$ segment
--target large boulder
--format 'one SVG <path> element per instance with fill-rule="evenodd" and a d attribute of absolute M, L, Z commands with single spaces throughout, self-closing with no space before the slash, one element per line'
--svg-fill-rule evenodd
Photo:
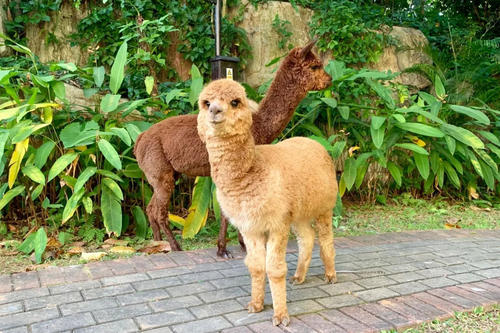
<path fill-rule="evenodd" d="M 6 5 L 5 0 L 0 0 L 0 34 L 1 34 L 5 35 L 6 33 L 4 25 L 4 23 L 6 19 L 6 14 L 4 10 L 4 9 Z M 8 55 L 9 51 L 8 47 L 2 46 L 0 45 L 0 56 L 4 56 Z M 4 43 L 4 39 L 0 37 L 0 44 L 5 44 Z"/>

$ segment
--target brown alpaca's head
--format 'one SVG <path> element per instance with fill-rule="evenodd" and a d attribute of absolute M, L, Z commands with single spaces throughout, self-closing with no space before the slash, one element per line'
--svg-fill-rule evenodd
<path fill-rule="evenodd" d="M 296 84 L 306 88 L 307 91 L 316 90 L 321 90 L 327 88 L 331 83 L 331 76 L 326 73 L 323 68 L 323 64 L 319 57 L 312 52 L 312 49 L 316 42 L 316 39 L 302 48 L 299 47 L 293 48 L 284 60 L 280 69 L 286 71 L 291 74 L 289 78 L 295 81 Z"/>
<path fill-rule="evenodd" d="M 245 134 L 249 133 L 252 123 L 252 113 L 249 107 L 245 89 L 238 83 L 229 79 L 219 79 L 211 82 L 203 89 L 199 97 L 198 103 L 199 107 L 198 122 L 198 132 L 202 141 L 212 137 L 225 137 Z"/>

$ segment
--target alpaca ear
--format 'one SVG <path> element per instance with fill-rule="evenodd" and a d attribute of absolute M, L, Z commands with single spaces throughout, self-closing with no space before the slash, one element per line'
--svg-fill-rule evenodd
<path fill-rule="evenodd" d="M 300 54 L 299 52 L 300 57 L 305 58 L 307 54 L 311 51 L 314 45 L 316 44 L 317 40 L 318 39 L 315 39 L 313 40 L 301 49 Z"/>

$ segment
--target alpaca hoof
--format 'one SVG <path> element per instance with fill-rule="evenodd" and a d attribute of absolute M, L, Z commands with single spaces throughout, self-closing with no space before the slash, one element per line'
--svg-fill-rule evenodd
<path fill-rule="evenodd" d="M 287 312 L 283 313 L 285 314 L 279 315 L 274 315 L 272 319 L 272 322 L 274 326 L 277 326 L 281 324 L 284 326 L 288 326 L 290 322 L 290 320 L 289 316 Z"/>
<path fill-rule="evenodd" d="M 303 278 L 296 276 L 294 276 L 290 278 L 290 282 L 294 285 L 299 285 L 303 283 L 305 281 L 305 277 L 301 277 Z"/>
<path fill-rule="evenodd" d="M 263 309 L 263 304 L 257 304 L 253 302 L 250 302 L 247 307 L 249 313 L 257 313 L 262 311 Z"/>
<path fill-rule="evenodd" d="M 334 273 L 330 274 L 325 274 L 325 282 L 329 283 L 333 283 L 332 284 L 337 282 L 337 279 L 335 271 Z"/>
<path fill-rule="evenodd" d="M 234 257 L 230 251 L 226 249 L 219 249 L 217 253 L 217 256 L 225 259 L 230 259 L 234 258 Z"/>

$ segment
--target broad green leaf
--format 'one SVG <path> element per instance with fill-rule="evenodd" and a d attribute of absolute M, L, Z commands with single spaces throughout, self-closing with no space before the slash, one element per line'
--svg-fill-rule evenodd
<path fill-rule="evenodd" d="M 48 158 L 48 157 L 52 151 L 56 144 L 52 141 L 47 141 L 38 148 L 37 147 L 34 160 L 34 164 L 37 168 L 41 169 L 45 165 Z"/>
<path fill-rule="evenodd" d="M 45 184 L 45 177 L 41 171 L 40 169 L 33 165 L 28 165 L 22 168 L 22 173 L 37 183 L 41 184 Z"/>
<path fill-rule="evenodd" d="M 78 69 L 76 65 L 73 63 L 67 63 L 61 62 L 56 65 L 62 69 L 72 72 L 76 71 Z"/>
<path fill-rule="evenodd" d="M 479 131 L 478 131 L 482 136 L 492 143 L 500 147 L 500 141 L 496 135 L 490 132 L 485 131 L 481 130 Z"/>
<path fill-rule="evenodd" d="M 127 60 L 127 42 L 125 41 L 120 47 L 117 53 L 111 69 L 110 80 L 110 89 L 112 93 L 116 95 L 122 84 L 124 77 L 124 71 Z"/>
<path fill-rule="evenodd" d="M 34 241 L 35 258 L 37 263 L 40 264 L 42 261 L 42 256 L 46 248 L 47 244 L 47 236 L 43 227 L 42 227 L 37 230 L 33 243 Z"/>
<path fill-rule="evenodd" d="M 496 154 L 499 159 L 500 157 L 500 148 L 497 147 L 490 143 L 488 143 L 487 146 L 492 152 Z"/>
<path fill-rule="evenodd" d="M 345 67 L 345 63 L 341 61 L 333 60 L 329 61 L 329 62 L 325 68 L 325 70 L 332 78 L 332 80 L 339 80 L 344 74 L 346 69 Z"/>
<path fill-rule="evenodd" d="M 139 167 L 137 163 L 129 163 L 131 164 L 127 164 L 123 170 L 123 174 L 127 177 L 132 178 L 142 178 L 144 174 L 143 173 L 141 169 Z"/>
<path fill-rule="evenodd" d="M 114 234 L 118 237 L 120 236 L 122 229 L 122 219 L 121 200 L 117 198 L 113 192 L 106 186 L 101 186 L 101 211 L 104 225 L 108 234 Z"/>
<path fill-rule="evenodd" d="M 482 170 L 481 165 L 477 158 L 473 152 L 469 150 L 467 150 L 467 153 L 469 157 L 469 159 L 473 167 L 476 171 L 479 176 L 484 179 L 483 173 Z"/>
<path fill-rule="evenodd" d="M 169 91 L 165 97 L 165 104 L 167 104 L 167 105 L 175 98 L 181 95 L 184 92 L 180 89 L 173 89 Z"/>
<path fill-rule="evenodd" d="M 17 115 L 20 111 L 21 110 L 26 110 L 27 108 L 27 106 L 25 104 L 24 106 L 20 106 L 12 108 L 0 110 L 0 121 L 3 120 L 11 118 Z"/>
<path fill-rule="evenodd" d="M 338 106 L 338 109 L 340 114 L 343 119 L 347 120 L 349 118 L 350 110 L 349 106 Z"/>
<path fill-rule="evenodd" d="M 111 132 L 115 133 L 123 142 L 129 146 L 130 146 L 132 142 L 130 136 L 125 128 L 114 127 L 112 129 L 111 127 Z"/>
<path fill-rule="evenodd" d="M 64 83 L 60 81 L 56 81 L 50 84 L 55 94 L 55 96 L 61 100 L 65 100 L 66 98 L 66 91 Z"/>
<path fill-rule="evenodd" d="M 89 197 L 85 197 L 81 199 L 85 210 L 87 214 L 92 214 L 93 210 L 93 203 L 91 198 Z"/>
<path fill-rule="evenodd" d="M 32 192 L 31 194 L 31 198 L 33 201 L 37 199 L 41 193 L 44 187 L 44 184 L 39 184 Z"/>
<path fill-rule="evenodd" d="M 476 154 L 487 164 L 496 172 L 498 172 L 498 166 L 496 162 L 483 150 L 475 150 Z"/>
<path fill-rule="evenodd" d="M 88 145 L 95 143 L 97 133 L 99 129 L 99 125 L 93 120 L 84 123 L 74 122 L 66 126 L 62 129 L 60 134 L 60 138 L 63 143 L 65 148 Z"/>
<path fill-rule="evenodd" d="M 135 205 L 132 209 L 132 213 L 134 217 L 136 224 L 135 233 L 136 231 L 136 236 L 140 238 L 145 239 L 147 235 L 148 226 L 146 217 L 141 207 Z"/>
<path fill-rule="evenodd" d="M 114 173 L 110 171 L 102 169 L 98 169 L 97 172 L 97 173 L 115 180 L 119 182 L 123 182 L 123 180 L 118 176 Z"/>
<path fill-rule="evenodd" d="M 443 162 L 443 163 L 445 171 L 448 176 L 448 178 L 451 182 L 457 189 L 460 188 L 460 181 L 458 176 L 455 170 L 451 165 L 451 164 L 446 161 Z"/>
<path fill-rule="evenodd" d="M 487 164 L 480 160 L 479 163 L 482 171 L 483 177 L 482 177 L 484 180 L 486 184 L 489 189 L 494 190 L 495 188 L 494 183 L 495 185 L 495 180 L 494 178 L 493 171 Z"/>
<path fill-rule="evenodd" d="M 2 196 L 0 200 L 0 210 L 2 210 L 12 199 L 20 194 L 24 191 L 25 187 L 24 185 L 20 185 L 16 187 L 12 189 L 11 189 Z"/>
<path fill-rule="evenodd" d="M 152 76 L 146 76 L 144 81 L 147 94 L 150 95 L 151 95 L 155 80 L 154 79 Z"/>
<path fill-rule="evenodd" d="M 51 181 L 53 179 L 65 169 L 69 164 L 73 162 L 78 155 L 79 154 L 74 152 L 72 153 L 67 153 L 58 158 L 52 166 L 49 171 L 48 176 L 47 183 Z"/>
<path fill-rule="evenodd" d="M 102 99 L 100 105 L 101 111 L 106 113 L 114 111 L 118 106 L 121 96 L 121 95 L 106 94 Z"/>
<path fill-rule="evenodd" d="M 0 160 L 1 162 L 4 152 L 4 148 L 9 136 L 9 132 L 7 131 L 0 130 Z"/>
<path fill-rule="evenodd" d="M 191 238 L 198 233 L 205 224 L 208 216 L 209 207 L 212 194 L 211 191 L 211 186 L 212 182 L 210 177 L 197 177 L 195 183 L 195 187 L 193 190 L 193 196 L 191 206 L 183 229 L 182 236 L 184 238 Z"/>
<path fill-rule="evenodd" d="M 110 189 L 118 199 L 123 200 L 123 193 L 120 187 L 115 181 L 110 178 L 103 178 L 102 181 L 102 183 Z"/>
<path fill-rule="evenodd" d="M 338 185 L 339 189 L 339 194 L 341 197 L 345 194 L 346 188 L 345 179 L 344 177 L 345 173 L 343 173 L 341 177 Z"/>
<path fill-rule="evenodd" d="M 191 70 L 191 83 L 189 96 L 189 100 L 192 106 L 194 106 L 198 99 L 198 97 L 202 90 L 203 86 L 203 78 L 198 68 L 195 64 L 193 64 Z"/>
<path fill-rule="evenodd" d="M 375 129 L 372 127 L 370 127 L 371 134 L 372 140 L 376 148 L 380 148 L 382 145 L 384 140 L 385 130 L 385 126 L 381 126 L 380 128 L 376 129 Z"/>
<path fill-rule="evenodd" d="M 371 127 L 376 130 L 380 128 L 384 123 L 386 119 L 386 117 L 380 116 L 372 116 L 371 121 Z"/>
<path fill-rule="evenodd" d="M 94 67 L 93 70 L 93 77 L 95 85 L 100 88 L 102 85 L 104 81 L 105 73 L 105 68 L 102 66 L 98 67 Z"/>
<path fill-rule="evenodd" d="M 387 166 L 388 169 L 390 173 L 396 182 L 398 186 L 401 186 L 402 182 L 402 178 L 401 171 L 397 165 L 391 161 L 388 161 Z"/>
<path fill-rule="evenodd" d="M 45 123 L 43 124 L 36 124 L 22 127 L 11 139 L 12 144 L 15 144 L 22 141 L 26 139 L 32 134 L 40 129 L 45 127 L 49 125 L 50 124 Z"/>
<path fill-rule="evenodd" d="M 326 139 L 325 138 L 313 135 L 311 136 L 309 136 L 309 138 L 321 144 L 327 151 L 331 151 L 333 148 L 329 141 Z"/>
<path fill-rule="evenodd" d="M 64 245 L 68 243 L 73 239 L 73 235 L 71 233 L 67 232 L 59 232 L 58 235 L 58 239 L 61 244 Z"/>
<path fill-rule="evenodd" d="M 78 206 L 80 200 L 83 196 L 85 192 L 85 188 L 80 188 L 79 190 L 74 192 L 73 194 L 68 200 L 64 208 L 62 216 L 62 221 L 61 223 L 63 224 L 69 220 L 74 214 L 75 213 Z"/>
<path fill-rule="evenodd" d="M 29 138 L 26 138 L 25 140 L 16 144 L 14 152 L 12 154 L 9 164 L 9 169 L 8 180 L 9 188 L 12 188 L 19 172 L 21 163 L 26 152 L 28 148 Z"/>
<path fill-rule="evenodd" d="M 400 144 L 395 144 L 396 147 L 400 147 L 401 148 L 410 150 L 416 153 L 417 153 L 425 155 L 429 155 L 429 154 L 424 148 L 412 143 L 402 143 Z"/>
<path fill-rule="evenodd" d="M 357 172 L 355 184 L 356 189 L 359 189 L 362 184 L 368 168 L 370 164 L 368 163 L 363 163 L 357 168 Z"/>
<path fill-rule="evenodd" d="M 77 192 L 84 187 L 85 183 L 96 173 L 97 169 L 96 167 L 88 167 L 80 173 L 74 186 L 74 190 L 75 194 Z"/>
<path fill-rule="evenodd" d="M 434 96 L 428 93 L 421 91 L 419 91 L 418 94 L 428 105 L 432 105 L 434 103 L 439 102 Z"/>
<path fill-rule="evenodd" d="M 355 160 L 352 156 L 345 161 L 344 166 L 344 170 L 343 174 L 347 190 L 350 190 L 354 184 L 355 180 L 356 180 L 357 172 Z"/>
<path fill-rule="evenodd" d="M 403 115 L 397 114 L 392 114 L 392 118 L 393 116 L 397 121 L 401 123 L 405 123 L 406 121 L 405 117 Z"/>
<path fill-rule="evenodd" d="M 438 167 L 436 176 L 437 178 L 438 186 L 441 188 L 443 188 L 444 180 L 444 168 L 443 164 L 439 164 Z"/>
<path fill-rule="evenodd" d="M 309 131 L 315 135 L 317 137 L 323 137 L 324 135 L 323 131 L 316 126 L 315 124 L 311 123 L 302 123 L 300 126 L 300 127 Z"/>
<path fill-rule="evenodd" d="M 342 153 L 343 152 L 346 145 L 346 141 L 337 141 L 339 142 L 335 142 L 331 151 L 332 153 L 332 157 L 335 159 L 339 158 Z"/>
<path fill-rule="evenodd" d="M 129 134 L 134 143 L 135 141 L 136 143 L 137 138 L 141 132 L 141 131 L 136 125 L 129 123 L 128 123 L 124 125 Z"/>
<path fill-rule="evenodd" d="M 326 104 L 332 108 L 336 108 L 337 106 L 337 100 L 334 98 L 321 98 L 321 102 L 322 101 Z"/>
<path fill-rule="evenodd" d="M 379 97 L 381 97 L 384 102 L 389 109 L 393 110 L 396 106 L 394 101 L 391 95 L 391 91 L 387 88 L 383 86 L 379 83 L 369 78 L 364 79 L 370 87 L 376 92 Z"/>
<path fill-rule="evenodd" d="M 454 139 L 450 136 L 446 135 L 445 137 L 445 141 L 447 145 L 448 149 L 452 156 L 453 155 L 454 155 L 456 148 L 456 143 L 455 139 Z"/>
<path fill-rule="evenodd" d="M 490 121 L 488 117 L 482 112 L 478 110 L 474 109 L 464 106 L 454 105 L 450 105 L 450 108 L 456 112 L 463 114 L 475 119 L 480 123 L 486 125 L 490 125 Z"/>
<path fill-rule="evenodd" d="M 446 92 L 442 82 L 439 76 L 436 73 L 434 82 L 435 90 L 437 96 L 440 100 L 444 100 L 446 97 Z"/>
<path fill-rule="evenodd" d="M 474 134 L 470 131 L 464 128 L 455 126 L 450 124 L 442 124 L 441 129 L 447 134 L 453 137 L 457 140 L 473 148 L 478 149 L 484 149 L 484 143 Z"/>
<path fill-rule="evenodd" d="M 423 124 L 419 123 L 409 122 L 405 122 L 407 123 L 396 123 L 396 126 L 404 130 L 414 133 L 426 136 L 433 137 L 444 137 L 444 133 L 440 130 L 438 128 Z"/>
<path fill-rule="evenodd" d="M 98 142 L 98 147 L 101 152 L 107 161 L 118 170 L 121 170 L 122 166 L 122 165 L 119 154 L 118 154 L 113 146 L 106 140 L 101 138 Z"/>
<path fill-rule="evenodd" d="M 415 161 L 415 165 L 416 165 L 419 172 L 423 179 L 427 179 L 429 175 L 430 172 L 429 167 L 429 159 L 427 155 L 416 153 L 414 153 L 413 156 Z"/>
<path fill-rule="evenodd" d="M 36 233 L 30 233 L 23 242 L 17 249 L 22 252 L 26 254 L 27 254 L 31 253 L 34 249 L 34 242 L 36 235 Z"/>

